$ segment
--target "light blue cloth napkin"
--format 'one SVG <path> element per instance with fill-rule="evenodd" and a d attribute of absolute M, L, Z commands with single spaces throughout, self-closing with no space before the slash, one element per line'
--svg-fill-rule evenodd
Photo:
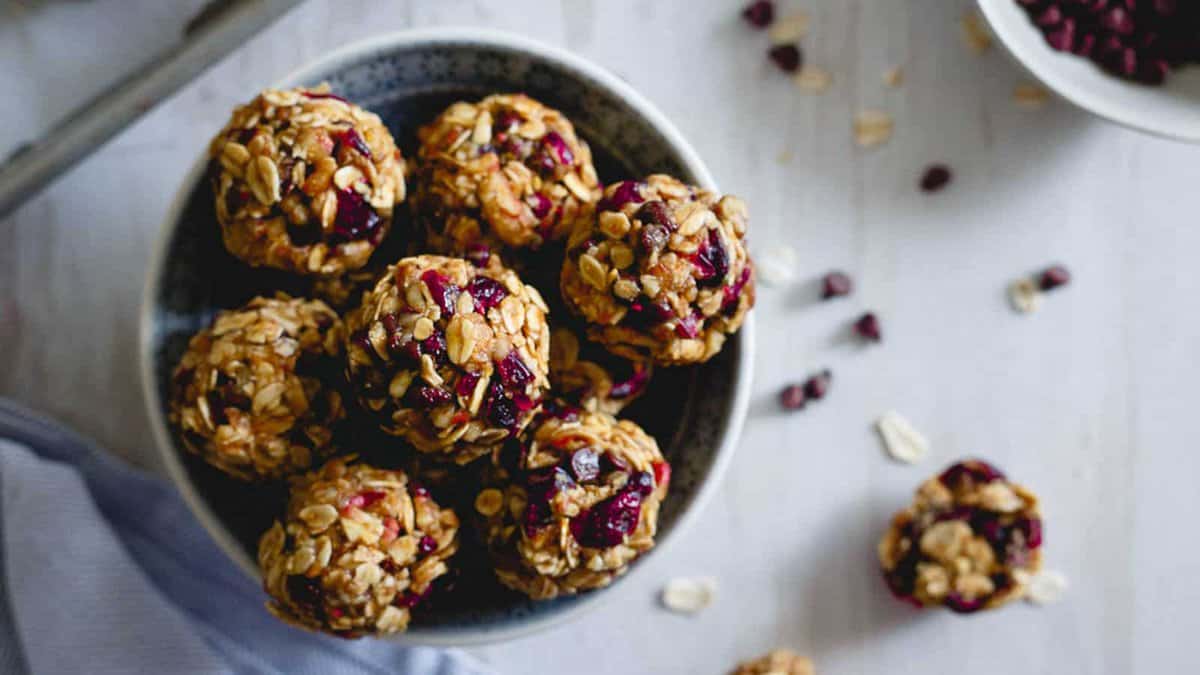
<path fill-rule="evenodd" d="M 348 641 L 308 633 L 282 624 L 265 612 L 261 590 L 235 568 L 212 542 L 171 487 L 120 463 L 86 440 L 12 402 L 0 401 L 0 674 L 226 673 L 466 675 L 491 671 L 463 653 L 425 648 L 405 648 L 377 640 Z"/>

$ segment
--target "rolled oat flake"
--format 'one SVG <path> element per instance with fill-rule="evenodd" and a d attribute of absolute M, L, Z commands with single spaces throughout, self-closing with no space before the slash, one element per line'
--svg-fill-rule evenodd
<path fill-rule="evenodd" d="M 929 453 L 929 441 L 919 432 L 903 417 L 895 411 L 888 411 L 883 414 L 876 423 L 876 427 L 882 438 L 887 452 L 893 458 L 910 464 L 920 462 Z"/>
<path fill-rule="evenodd" d="M 1028 583 L 1026 597 L 1029 601 L 1039 605 L 1051 604 L 1057 602 L 1069 587 L 1068 579 L 1063 573 L 1052 570 L 1043 570 L 1032 576 Z"/>
<path fill-rule="evenodd" d="M 712 577 L 678 577 L 669 581 L 664 587 L 661 594 L 661 601 L 664 607 L 674 612 L 684 614 L 696 614 L 709 606 L 715 598 L 717 587 L 717 580 Z"/>

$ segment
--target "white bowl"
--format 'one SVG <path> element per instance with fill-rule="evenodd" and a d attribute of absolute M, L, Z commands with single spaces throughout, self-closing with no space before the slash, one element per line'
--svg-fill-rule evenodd
<path fill-rule="evenodd" d="M 1037 78 L 1068 101 L 1099 116 L 1128 127 L 1164 137 L 1191 142 L 1200 142 L 1200 66 L 1185 68 L 1170 74 L 1165 85 L 1156 87 L 1135 84 L 1107 74 L 1088 59 L 1053 50 L 1046 42 L 1041 32 L 1015 0 L 978 0 L 979 7 L 999 39 L 1012 55 Z"/>
<path fill-rule="evenodd" d="M 664 170 L 696 184 L 716 189 L 711 174 L 671 123 L 631 87 L 603 69 L 565 51 L 521 37 L 477 29 L 436 29 L 383 35 L 340 48 L 285 78 L 279 87 L 330 81 L 336 90 L 382 115 L 402 144 L 411 143 L 415 124 L 424 123 L 457 97 L 477 97 L 497 91 L 525 91 L 567 112 L 593 147 L 601 176 L 623 173 L 625 178 Z M 181 188 L 167 216 L 148 270 L 141 319 L 141 374 L 146 401 L 157 445 L 168 471 L 197 518 L 236 565 L 256 579 L 255 542 L 282 504 L 281 486 L 247 486 L 227 478 L 183 450 L 166 421 L 166 404 L 171 372 L 191 334 L 207 325 L 217 310 L 242 304 L 250 296 L 277 286 L 260 283 L 260 274 L 229 257 L 219 242 L 210 188 L 204 179 L 207 157 L 201 156 Z M 753 356 L 753 322 L 751 317 L 717 357 L 703 365 L 656 374 L 645 397 L 631 406 L 629 415 L 655 434 L 673 466 L 672 489 L 660 512 L 658 544 L 647 556 L 657 555 L 695 520 L 714 492 L 733 454 L 748 407 Z M 463 645 L 505 640 L 556 625 L 581 614 L 629 586 L 620 579 L 610 588 L 539 603 L 512 594 L 495 596 L 486 606 L 469 606 L 415 618 L 409 631 L 394 638 L 403 642 L 442 645 Z M 630 576 L 642 568 L 639 560 L 631 566 Z M 634 409 L 643 403 L 666 407 Z"/>

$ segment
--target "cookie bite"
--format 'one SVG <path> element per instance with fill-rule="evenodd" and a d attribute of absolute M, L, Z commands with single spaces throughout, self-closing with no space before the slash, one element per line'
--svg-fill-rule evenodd
<path fill-rule="evenodd" d="M 912 505 L 896 514 L 877 549 L 885 581 L 895 596 L 920 607 L 943 606 L 961 614 L 998 607 L 1023 595 L 1023 581 L 1041 567 L 1042 519 L 1036 496 L 1023 487 L 1011 482 L 998 470 L 981 460 L 964 460 L 919 486 Z"/>
<path fill-rule="evenodd" d="M 240 309 L 221 311 L 210 326 L 193 336 L 173 373 L 168 417 L 186 448 L 229 476 L 246 481 L 277 479 L 310 468 L 316 461 L 332 453 L 333 426 L 346 416 L 341 393 L 338 388 L 344 329 L 337 315 L 323 302 L 289 298 L 282 294 L 277 298 L 255 298 Z"/>
<path fill-rule="evenodd" d="M 252 266 L 275 268 L 302 275 L 337 275 L 363 266 L 390 229 L 395 207 L 405 199 L 404 162 L 393 138 L 378 116 L 333 94 L 324 86 L 313 89 L 265 90 L 252 101 L 235 109 L 228 123 L 210 143 L 209 152 L 217 218 L 227 251 Z"/>
<path fill-rule="evenodd" d="M 497 94 L 476 102 L 456 102 L 417 134 L 420 143 L 412 203 L 417 224 L 433 251 L 456 255 L 479 254 L 486 251 L 537 249 L 547 242 L 565 239 L 579 223 L 591 219 L 600 190 L 588 144 L 578 137 L 571 122 L 560 112 L 522 94 Z"/>
<path fill-rule="evenodd" d="M 440 508 L 423 488 L 411 484 L 403 472 L 379 469 L 363 464 L 350 464 L 352 458 L 336 458 L 317 471 L 294 478 L 284 519 L 275 522 L 259 541 L 258 559 L 271 613 L 290 624 L 343 637 L 396 633 L 406 630 L 412 613 L 431 591 L 433 582 L 448 572 L 448 560 L 457 550 L 459 521 L 453 510 Z"/>
<path fill-rule="evenodd" d="M 495 261 L 484 269 L 461 259 L 425 255 L 402 259 L 390 268 L 364 297 L 362 306 L 347 316 L 347 377 L 362 406 L 375 413 L 383 431 L 407 439 L 419 452 L 434 453 L 463 465 L 489 452 L 521 432 L 537 412 L 547 385 L 550 334 L 546 322 L 546 305 L 536 289 L 523 283 L 516 274 Z"/>
<path fill-rule="evenodd" d="M 556 396 L 568 403 L 590 411 L 597 411 L 615 415 L 645 392 L 653 372 L 653 365 L 646 361 L 632 361 L 616 355 L 591 342 L 581 338 L 570 328 L 560 326 L 552 330 L 549 379 Z"/>
<path fill-rule="evenodd" d="M 475 509 L 483 520 L 483 532 L 499 582 L 534 599 L 547 599 L 606 586 L 626 571 L 632 560 L 653 547 L 659 507 L 667 492 L 671 472 L 654 439 L 631 421 L 618 420 L 609 415 L 554 405 L 538 421 L 508 461 L 494 467 L 475 501 Z"/>
<path fill-rule="evenodd" d="M 704 362 L 719 352 L 727 336 L 737 331 L 754 302 L 755 286 L 753 268 L 745 245 L 746 207 L 740 199 L 687 185 L 667 175 L 653 175 L 642 181 L 627 181 L 610 185 L 598 207 L 598 216 L 590 226 L 580 227 L 571 235 L 560 281 L 563 297 L 571 311 L 588 322 L 588 336 L 620 356 L 665 365 L 683 365 Z"/>

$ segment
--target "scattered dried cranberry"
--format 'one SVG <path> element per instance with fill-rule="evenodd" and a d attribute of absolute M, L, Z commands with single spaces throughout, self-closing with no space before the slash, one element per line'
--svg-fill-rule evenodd
<path fill-rule="evenodd" d="M 925 171 L 920 181 L 920 186 L 921 190 L 928 193 L 937 192 L 943 189 L 950 183 L 953 177 L 950 168 L 944 165 L 939 164 L 928 167 Z"/>
<path fill-rule="evenodd" d="M 426 535 L 420 539 L 418 546 L 419 552 L 423 555 L 427 555 L 437 549 L 437 541 L 432 536 Z"/>
<path fill-rule="evenodd" d="M 651 472 L 645 471 L 637 473 L 630 477 L 625 489 L 634 491 L 644 497 L 650 495 L 654 490 L 656 485 L 654 476 Z"/>
<path fill-rule="evenodd" d="M 669 486 L 672 471 L 669 463 L 663 461 L 653 463 L 654 482 L 657 486 L 662 487 Z"/>
<path fill-rule="evenodd" d="M 593 450 L 589 448 L 581 448 L 573 453 L 570 459 L 570 465 L 572 473 L 577 481 L 581 482 L 592 481 L 599 477 L 600 473 L 600 462 L 599 455 Z"/>
<path fill-rule="evenodd" d="M 613 211 L 620 210 L 626 203 L 641 203 L 646 200 L 640 195 L 640 183 L 637 181 L 623 181 L 618 184 L 611 197 L 607 197 L 602 199 L 598 207 L 599 211 Z"/>
<path fill-rule="evenodd" d="M 948 487 L 953 488 L 963 480 L 968 478 L 974 482 L 987 483 L 1005 478 L 1005 474 L 991 465 L 980 460 L 965 460 L 952 465 L 939 475 L 939 482 Z"/>
<path fill-rule="evenodd" d="M 780 402 L 783 407 L 788 410 L 796 410 L 803 409 L 806 403 L 806 395 L 803 385 L 788 385 L 780 394 Z"/>
<path fill-rule="evenodd" d="M 452 395 L 448 392 L 439 388 L 424 384 L 418 384 L 411 387 L 408 391 L 406 397 L 410 405 L 414 407 L 428 409 L 449 403 L 452 399 Z"/>
<path fill-rule="evenodd" d="M 789 73 L 793 73 L 800 69 L 803 61 L 803 56 L 799 47 L 794 44 L 788 44 L 784 45 L 778 45 L 770 48 L 768 52 L 769 59 L 779 68 L 785 72 Z"/>
<path fill-rule="evenodd" d="M 527 200 L 533 212 L 534 216 L 540 220 L 545 218 L 550 213 L 552 206 L 552 202 L 544 195 L 540 193 L 533 193 Z"/>
<path fill-rule="evenodd" d="M 515 403 L 503 394 L 503 386 L 498 382 L 493 380 L 488 388 L 484 404 L 488 419 L 496 427 L 512 430 L 516 428 L 518 421 L 518 413 Z"/>
<path fill-rule="evenodd" d="M 553 152 L 559 163 L 565 166 L 569 166 L 573 164 L 575 158 L 572 151 L 560 134 L 555 131 L 550 131 L 543 137 L 543 142 L 553 150 Z"/>
<path fill-rule="evenodd" d="M 639 237 L 639 242 L 644 253 L 649 256 L 663 249 L 666 245 L 670 236 L 669 231 L 666 227 L 656 224 L 647 224 L 641 229 Z"/>
<path fill-rule="evenodd" d="M 371 150 L 357 130 L 353 128 L 350 128 L 333 134 L 334 139 L 338 145 L 345 146 L 349 146 L 368 159 L 372 158 Z"/>
<path fill-rule="evenodd" d="M 524 385 L 534 379 L 533 373 L 528 368 L 515 349 L 507 354 L 504 358 L 495 365 L 506 387 L 514 389 Z"/>
<path fill-rule="evenodd" d="M 806 380 L 803 385 L 804 393 L 808 399 L 819 400 L 823 398 L 827 394 L 832 378 L 832 374 L 830 370 L 826 369 Z"/>
<path fill-rule="evenodd" d="M 543 408 L 544 413 L 548 416 L 566 421 L 574 421 L 578 420 L 581 410 L 574 406 L 567 405 L 556 399 L 551 399 L 546 401 Z"/>
<path fill-rule="evenodd" d="M 380 231 L 381 220 L 374 210 L 361 194 L 353 190 L 347 189 L 340 189 L 336 191 L 337 199 L 337 209 L 333 229 L 333 239 L 337 241 L 353 241 L 370 238 L 373 242 Z"/>
<path fill-rule="evenodd" d="M 439 272 L 431 269 L 424 272 L 420 277 L 427 287 L 433 300 L 440 307 L 443 318 L 454 316 L 457 300 L 461 290 L 445 276 Z"/>
<path fill-rule="evenodd" d="M 465 257 L 473 264 L 477 267 L 486 267 L 491 257 L 491 253 L 489 247 L 484 244 L 472 244 L 468 249 Z"/>
<path fill-rule="evenodd" d="M 464 372 L 459 378 L 455 385 L 455 390 L 458 395 L 464 399 L 468 399 L 472 396 L 480 378 L 479 374 L 471 372 Z"/>
<path fill-rule="evenodd" d="M 624 543 L 625 539 L 637 526 L 640 516 L 642 497 L 637 491 L 623 491 L 607 501 L 602 502 L 577 518 L 583 521 L 579 527 L 572 527 L 573 533 L 582 545 L 590 547 L 601 548 L 614 546 Z"/>
<path fill-rule="evenodd" d="M 833 271 L 826 274 L 822 279 L 822 299 L 829 299 L 849 295 L 853 289 L 853 281 L 848 275 L 840 271 Z"/>
<path fill-rule="evenodd" d="M 882 337 L 881 329 L 879 321 L 875 314 L 869 312 L 864 314 L 855 322 L 854 327 L 855 332 L 861 337 L 865 339 L 877 342 L 881 341 Z"/>
<path fill-rule="evenodd" d="M 1039 286 L 1044 291 L 1049 291 L 1058 288 L 1067 284 L 1071 281 L 1071 275 L 1068 269 L 1061 265 L 1055 265 L 1042 272 L 1039 276 Z"/>
<path fill-rule="evenodd" d="M 695 338 L 699 335 L 701 323 L 701 319 L 698 313 L 694 311 L 687 316 L 681 317 L 677 322 L 675 332 L 679 337 L 687 339 Z"/>
<path fill-rule="evenodd" d="M 386 497 L 386 493 L 381 491 L 369 490 L 357 494 L 349 498 L 345 504 L 345 508 L 352 508 L 365 509 Z"/>
<path fill-rule="evenodd" d="M 744 8 L 741 15 L 750 25 L 757 29 L 763 29 L 770 25 L 774 19 L 774 4 L 769 0 L 757 0 Z"/>
<path fill-rule="evenodd" d="M 637 327 L 650 328 L 657 326 L 675 317 L 673 310 L 665 300 L 656 302 L 644 301 L 636 301 L 631 304 L 624 321 Z"/>
<path fill-rule="evenodd" d="M 664 227 L 668 232 L 672 232 L 676 230 L 677 226 L 666 204 L 660 200 L 647 201 L 635 214 L 636 218 L 647 224 L 655 224 Z"/>
<path fill-rule="evenodd" d="M 690 259 L 696 268 L 696 277 L 699 282 L 720 283 L 729 272 L 729 261 L 727 252 L 718 230 L 713 229 L 704 243 Z"/>
<path fill-rule="evenodd" d="M 616 399 L 622 399 L 631 397 L 643 391 L 649 380 L 649 369 L 644 365 L 636 362 L 633 366 L 633 373 L 630 378 L 622 381 L 614 382 L 609 392 L 609 398 Z"/>

